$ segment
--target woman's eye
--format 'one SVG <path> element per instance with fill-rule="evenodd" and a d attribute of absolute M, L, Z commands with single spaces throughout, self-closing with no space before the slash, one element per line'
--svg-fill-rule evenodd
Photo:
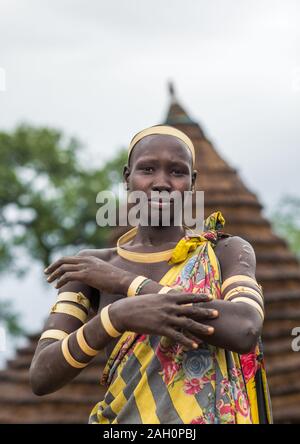
<path fill-rule="evenodd" d="M 172 169 L 172 173 L 176 175 L 183 175 L 184 174 L 183 171 L 177 169 L 174 169 L 173 171 Z"/>
<path fill-rule="evenodd" d="M 142 170 L 146 172 L 153 172 L 153 168 L 151 167 L 142 167 Z"/>

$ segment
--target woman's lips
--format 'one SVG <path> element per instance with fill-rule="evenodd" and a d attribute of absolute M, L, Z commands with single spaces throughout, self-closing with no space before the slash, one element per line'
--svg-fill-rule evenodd
<path fill-rule="evenodd" d="M 173 202 L 169 200 L 165 200 L 159 199 L 160 200 L 149 199 L 148 201 L 149 205 L 153 208 L 161 208 L 161 209 L 169 207 Z"/>

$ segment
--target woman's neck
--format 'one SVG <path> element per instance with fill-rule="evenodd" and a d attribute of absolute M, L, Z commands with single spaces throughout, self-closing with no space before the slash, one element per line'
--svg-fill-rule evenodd
<path fill-rule="evenodd" d="M 136 245 L 151 246 L 156 247 L 172 243 L 176 243 L 185 235 L 185 231 L 184 227 L 180 226 L 160 226 L 156 227 L 146 226 L 139 226 L 136 235 L 132 241 L 131 245 Z"/>

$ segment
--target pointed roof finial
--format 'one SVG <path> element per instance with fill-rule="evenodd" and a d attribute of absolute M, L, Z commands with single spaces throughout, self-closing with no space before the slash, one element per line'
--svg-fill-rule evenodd
<path fill-rule="evenodd" d="M 182 124 L 187 124 L 191 125 L 197 124 L 197 123 L 193 121 L 182 107 L 178 102 L 175 92 L 175 89 L 174 84 L 170 79 L 167 84 L 170 97 L 170 103 L 169 107 L 165 121 L 165 124 L 173 125 Z"/>
<path fill-rule="evenodd" d="M 168 88 L 172 104 L 173 103 L 176 101 L 175 94 L 175 89 L 174 84 L 170 79 L 168 82 Z"/>

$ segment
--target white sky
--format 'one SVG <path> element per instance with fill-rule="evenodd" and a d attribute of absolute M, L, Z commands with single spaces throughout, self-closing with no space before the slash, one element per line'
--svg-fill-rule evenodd
<path fill-rule="evenodd" d="M 252 0 L 163 0 L 112 0 L 108 1 L 98 0 L 0 0 L 0 129 L 11 129 L 19 122 L 59 127 L 67 134 L 76 136 L 86 145 L 86 160 L 100 165 L 114 154 L 120 146 L 125 146 L 135 132 L 147 126 L 158 123 L 164 118 L 168 103 L 166 84 L 168 79 L 174 80 L 179 100 L 195 119 L 200 121 L 209 137 L 226 160 L 239 171 L 249 188 L 256 193 L 267 209 L 271 209 L 283 193 L 299 194 L 298 182 L 300 139 L 299 121 L 300 109 L 300 1 Z M 38 328 L 49 307 L 49 298 L 41 281 L 39 269 L 33 269 L 26 281 L 18 281 L 12 277 L 2 278 L 0 297 L 12 297 L 23 314 L 24 323 L 32 330 Z M 6 79 L 6 89 L 3 91 L 3 72 Z"/>

